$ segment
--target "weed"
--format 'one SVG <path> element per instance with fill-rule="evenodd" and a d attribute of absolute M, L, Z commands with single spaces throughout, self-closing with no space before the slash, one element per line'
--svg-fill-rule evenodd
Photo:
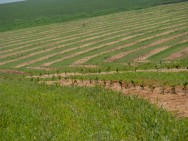
<path fill-rule="evenodd" d="M 114 86 L 114 84 L 112 80 L 110 80 L 110 86 Z"/>
<path fill-rule="evenodd" d="M 119 68 L 117 66 L 116 70 L 117 74 L 119 72 Z"/>
<path fill-rule="evenodd" d="M 95 79 L 95 83 L 98 84 L 99 82 L 99 80 L 97 76 Z"/>
<path fill-rule="evenodd" d="M 131 83 L 133 87 L 136 87 L 136 85 L 134 81 L 132 80 L 131 79 Z"/>
<path fill-rule="evenodd" d="M 111 71 L 111 67 L 109 65 L 107 68 L 107 72 Z"/>
<path fill-rule="evenodd" d="M 52 81 L 56 80 L 55 79 L 55 76 L 52 76 Z"/>
<path fill-rule="evenodd" d="M 187 88 L 188 82 L 185 82 L 183 85 L 183 89 L 185 96 L 187 92 Z"/>
<path fill-rule="evenodd" d="M 165 91 L 165 87 L 166 83 L 163 83 L 161 86 L 161 90 L 160 94 L 163 94 L 164 96 Z"/>
<path fill-rule="evenodd" d="M 144 89 L 145 86 L 143 80 L 141 86 L 140 84 L 141 90 L 145 90 Z"/>
<path fill-rule="evenodd" d="M 150 84 L 149 87 L 152 93 L 153 91 L 154 93 L 155 86 L 152 84 Z"/>
<path fill-rule="evenodd" d="M 92 83 L 92 79 L 90 77 L 89 81 L 91 85 Z"/>
<path fill-rule="evenodd" d="M 123 81 L 121 79 L 119 82 L 120 87 L 123 88 Z"/>

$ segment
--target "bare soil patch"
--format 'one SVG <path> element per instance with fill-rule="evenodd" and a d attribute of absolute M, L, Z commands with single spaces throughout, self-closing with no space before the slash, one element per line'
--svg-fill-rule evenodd
<path fill-rule="evenodd" d="M 72 65 L 69 66 L 72 67 L 76 67 L 89 68 L 97 68 L 99 66 L 95 65 L 76 65 L 72 64 Z"/>
<path fill-rule="evenodd" d="M 25 67 L 29 69 L 39 70 L 43 70 L 47 71 L 58 70 L 56 68 L 44 67 Z"/>
<path fill-rule="evenodd" d="M 170 46 L 166 46 L 164 47 L 163 47 L 155 49 L 144 55 L 134 59 L 134 62 L 148 62 L 146 60 L 150 57 L 156 54 L 169 48 L 170 48 Z"/>
<path fill-rule="evenodd" d="M 184 56 L 188 55 L 188 47 L 184 49 L 179 52 L 177 52 L 173 54 L 166 58 L 166 60 L 175 60 Z"/>
<path fill-rule="evenodd" d="M 26 74 L 28 73 L 24 72 L 15 70 L 11 70 L 1 69 L 0 72 L 11 74 L 23 74 L 21 75 Z"/>

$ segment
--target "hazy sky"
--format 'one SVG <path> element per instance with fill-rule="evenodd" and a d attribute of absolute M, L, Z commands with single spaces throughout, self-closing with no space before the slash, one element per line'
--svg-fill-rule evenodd
<path fill-rule="evenodd" d="M 25 1 L 23 0 L 0 0 L 0 4 L 9 3 L 21 1 Z"/>

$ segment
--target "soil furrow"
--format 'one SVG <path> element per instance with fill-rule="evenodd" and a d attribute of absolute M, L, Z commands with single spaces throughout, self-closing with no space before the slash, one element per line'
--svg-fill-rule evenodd
<path fill-rule="evenodd" d="M 140 48 L 135 49 L 125 52 L 117 54 L 107 59 L 106 62 L 114 62 L 126 56 L 131 53 L 138 51 L 142 49 L 145 49 L 153 46 L 158 45 L 163 43 L 174 39 L 188 34 L 188 32 L 184 32 L 186 33 L 176 35 L 168 38 L 159 40 L 152 43 L 148 45 L 140 47 Z M 152 36 L 154 37 L 150 37 L 143 39 L 139 40 L 128 45 L 131 46 L 141 42 L 145 41 L 149 39 L 151 39 L 155 37 L 160 37 L 158 36 L 166 35 L 172 33 L 176 31 L 179 31 L 177 30 L 170 30 L 172 31 L 167 31 L 167 32 L 156 35 Z"/>
<path fill-rule="evenodd" d="M 169 46 L 168 46 L 157 48 L 151 51 L 144 55 L 134 59 L 134 62 L 149 62 L 149 60 L 147 60 L 148 58 L 165 50 L 170 48 L 179 44 L 184 44 L 182 43 L 188 42 L 188 40 L 183 40 L 185 41 L 177 42 L 176 44 Z M 175 53 L 173 54 L 178 54 L 176 53 Z"/>
<path fill-rule="evenodd" d="M 67 59 L 80 55 L 84 53 L 86 53 L 90 51 L 102 48 L 102 47 L 111 45 L 119 42 L 125 40 L 132 38 L 131 36 L 123 39 L 122 39 L 112 42 L 108 43 L 105 45 L 103 45 L 95 47 L 82 51 L 78 52 L 79 53 L 72 54 L 70 55 L 57 60 L 56 60 L 43 64 L 43 66 L 49 66 L 53 64 L 64 60 Z M 142 50 L 144 48 L 148 48 L 148 47 L 156 45 L 166 41 L 171 40 L 180 36 L 186 35 L 188 33 L 185 33 L 178 35 L 171 39 L 172 38 L 168 39 L 162 39 L 162 41 L 160 40 L 153 43 L 147 46 L 143 47 L 142 46 Z M 179 29 L 175 29 L 177 30 L 172 30 L 156 35 L 153 37 L 148 37 L 152 39 L 153 38 L 157 36 L 157 37 L 163 35 L 169 34 L 178 30 L 181 30 Z M 139 50 L 140 48 L 139 49 L 131 50 L 132 52 L 135 51 Z M 127 45 L 128 46 L 132 45 L 130 44 L 135 44 L 134 42 Z M 143 32 L 141 35 L 144 34 Z M 143 39 L 140 40 L 143 41 Z M 138 42 L 137 40 L 136 42 Z"/>
<path fill-rule="evenodd" d="M 175 60 L 187 55 L 188 55 L 188 47 L 186 47 L 186 48 L 180 51 L 181 52 L 177 52 L 173 54 L 171 54 L 168 58 L 167 56 L 166 60 Z"/>
<path fill-rule="evenodd" d="M 0 58 L 8 57 L 9 56 L 16 55 L 21 53 L 25 53 L 25 52 L 34 50 L 40 48 L 44 47 L 45 45 L 41 46 L 39 46 L 25 50 L 17 52 L 10 53 L 5 55 L 1 55 Z M 6 53 L 12 51 L 10 52 L 27 47 L 34 46 L 34 45 L 43 44 L 49 42 L 49 41 L 41 41 L 43 42 L 39 42 L 31 45 L 27 45 L 19 47 L 16 48 L 3 51 L 0 51 L 0 53 Z M 51 41 L 55 40 L 56 41 L 61 39 L 65 40 L 66 38 L 70 38 L 76 36 L 77 38 L 77 34 L 75 35 L 67 36 L 63 38 L 59 38 L 51 39 L 49 40 Z M 130 25 L 126 26 L 125 26 L 118 28 L 113 32 L 116 33 L 114 32 L 118 32 L 120 31 L 115 31 L 117 30 L 117 29 L 121 29 L 121 30 L 125 28 L 128 28 L 136 26 L 133 24 L 132 23 L 130 27 Z M 178 19 L 181 17 L 177 17 L 179 18 L 176 18 L 172 20 L 168 20 L 161 22 L 161 24 L 164 23 L 171 21 L 173 21 Z M 88 32 L 86 35 L 87 36 L 90 36 L 90 34 L 89 35 L 87 34 L 89 33 L 91 33 L 92 36 L 93 35 L 98 34 L 100 33 L 93 33 L 95 30 L 93 31 Z M 151 24 L 151 25 L 155 25 L 158 23 L 153 23 L 155 24 Z M 80 32 L 80 35 L 85 35 L 85 33 L 81 34 Z M 74 39 L 78 39 L 76 38 L 72 38 L 72 40 Z M 138 28 L 142 26 L 137 26 L 139 27 L 135 27 Z M 146 25 L 142 27 L 148 26 Z M 137 23 L 138 25 L 140 24 L 138 23 Z M 51 42 L 50 45 L 52 44 Z M 55 35 L 54 37 L 56 37 Z M 48 44 L 47 46 L 49 46 Z"/>

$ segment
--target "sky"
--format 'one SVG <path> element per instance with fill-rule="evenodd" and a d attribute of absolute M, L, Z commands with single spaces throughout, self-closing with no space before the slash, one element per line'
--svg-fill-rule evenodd
<path fill-rule="evenodd" d="M 0 0 L 0 4 L 9 3 L 21 1 L 25 1 L 23 0 Z"/>

